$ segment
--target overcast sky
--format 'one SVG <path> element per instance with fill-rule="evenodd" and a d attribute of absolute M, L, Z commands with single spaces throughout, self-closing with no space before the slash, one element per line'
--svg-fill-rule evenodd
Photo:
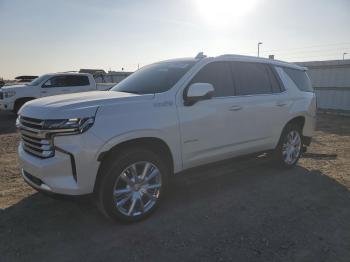
<path fill-rule="evenodd" d="M 343 52 L 348 52 L 350 57 L 350 0 L 342 0 L 201 0 L 112 0 L 93 1 L 83 0 L 60 1 L 48 0 L 0 0 L 0 76 L 6 79 L 25 74 L 33 74 L 38 75 L 50 72 L 77 70 L 81 68 L 101 68 L 107 70 L 135 70 L 139 66 L 169 58 L 195 56 L 200 50 L 211 56 L 228 53 L 257 55 L 257 42 L 262 41 L 261 50 L 262 57 L 274 53 L 277 59 L 295 61 L 341 59 Z"/>

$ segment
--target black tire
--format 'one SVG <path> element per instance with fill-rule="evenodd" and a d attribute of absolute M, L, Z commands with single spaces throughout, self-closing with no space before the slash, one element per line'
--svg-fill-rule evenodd
<path fill-rule="evenodd" d="M 300 126 L 296 124 L 290 123 L 291 124 L 287 124 L 283 130 L 278 144 L 274 151 L 274 158 L 273 156 L 274 161 L 278 166 L 286 168 L 290 168 L 295 166 L 301 156 L 303 150 L 302 139 L 302 135 L 301 128 Z M 287 161 L 283 152 L 284 152 L 284 146 L 287 142 L 289 137 L 288 136 L 295 133 L 298 134 L 300 141 L 300 145 L 299 149 L 295 155 L 295 157 L 291 158 L 291 161 Z"/>
<path fill-rule="evenodd" d="M 111 155 L 103 162 L 103 166 L 100 171 L 101 178 L 100 179 L 95 190 L 95 196 L 98 207 L 106 216 L 114 220 L 127 223 L 139 221 L 147 217 L 155 211 L 163 197 L 169 174 L 169 169 L 163 159 L 153 151 L 141 148 L 130 148 L 121 152 L 116 156 Z M 122 174 L 125 174 L 125 169 L 135 163 L 140 163 L 146 161 L 152 163 L 159 171 L 161 179 L 161 186 L 159 190 L 157 199 L 154 205 L 148 210 L 141 214 L 131 216 L 123 214 L 116 206 L 117 201 L 114 196 L 113 193 L 115 189 L 115 185 Z"/>
<path fill-rule="evenodd" d="M 17 114 L 18 114 L 18 112 L 25 103 L 32 100 L 33 99 L 29 99 L 30 98 L 26 99 L 21 99 L 16 101 L 15 103 L 13 112 Z"/>

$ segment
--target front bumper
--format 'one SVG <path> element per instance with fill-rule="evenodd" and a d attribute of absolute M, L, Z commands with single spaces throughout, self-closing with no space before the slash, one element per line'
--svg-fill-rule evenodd
<path fill-rule="evenodd" d="M 44 191 L 66 195 L 82 195 L 92 193 L 98 169 L 100 163 L 96 160 L 96 151 L 101 145 L 100 140 L 88 132 L 80 135 L 64 136 L 54 138 L 54 143 L 56 148 L 54 157 L 43 159 L 32 155 L 24 150 L 21 142 L 18 149 L 20 167 L 22 172 L 22 176 L 26 182 L 39 191 Z"/>
<path fill-rule="evenodd" d="M 0 110 L 13 111 L 14 109 L 14 103 L 12 102 L 5 102 L 4 100 L 0 100 Z"/>
<path fill-rule="evenodd" d="M 305 121 L 303 131 L 303 136 L 306 137 L 312 137 L 314 135 L 316 124 L 316 117 L 314 116 L 306 115 L 305 117 Z M 311 141 L 310 142 L 311 144 Z"/>

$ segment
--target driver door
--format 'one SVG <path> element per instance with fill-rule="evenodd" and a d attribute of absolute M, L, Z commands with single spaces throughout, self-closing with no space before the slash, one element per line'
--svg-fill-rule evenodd
<path fill-rule="evenodd" d="M 40 97 L 52 96 L 55 95 L 64 94 L 65 92 L 65 88 L 67 88 L 67 81 L 66 76 L 62 75 L 63 76 L 54 76 L 47 80 L 42 86 L 40 92 Z"/>
<path fill-rule="evenodd" d="M 185 105 L 182 101 L 178 103 L 178 113 L 179 115 L 182 144 L 182 152 L 184 168 L 188 168 L 210 162 L 216 161 L 228 157 L 232 152 L 232 137 L 230 125 L 232 114 L 231 108 L 234 94 L 234 87 L 230 68 L 228 62 L 213 62 L 204 66 L 194 77 L 189 84 L 198 83 L 208 83 L 212 84 L 215 90 L 212 99 L 199 101 L 192 105 Z"/>

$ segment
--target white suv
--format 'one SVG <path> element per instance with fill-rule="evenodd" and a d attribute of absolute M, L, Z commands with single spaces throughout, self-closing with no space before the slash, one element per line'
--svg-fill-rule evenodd
<path fill-rule="evenodd" d="M 94 194 L 102 211 L 112 218 L 125 221 L 136 221 L 150 214 L 158 205 L 170 176 L 186 169 L 208 163 L 251 153 L 273 151 L 276 162 L 287 167 L 295 165 L 306 146 L 310 144 L 315 124 L 316 100 L 305 68 L 283 62 L 246 56 L 226 55 L 209 58 L 200 55 L 195 58 L 169 60 L 145 66 L 108 91 L 98 91 L 42 98 L 26 103 L 21 110 L 17 123 L 22 138 L 19 148 L 19 157 L 23 177 L 27 183 L 39 191 L 68 195 Z"/>

